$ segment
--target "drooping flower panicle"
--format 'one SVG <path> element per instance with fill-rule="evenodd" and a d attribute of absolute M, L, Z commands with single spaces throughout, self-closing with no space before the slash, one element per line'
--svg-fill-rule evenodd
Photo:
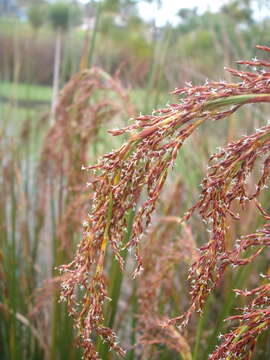
<path fill-rule="evenodd" d="M 257 60 L 240 63 L 257 68 L 257 72 L 247 72 L 230 69 L 226 69 L 240 79 L 239 83 L 215 82 L 207 82 L 201 86 L 191 86 L 175 89 L 174 94 L 179 97 L 179 103 L 169 105 L 163 109 L 154 111 L 152 115 L 142 115 L 135 118 L 132 124 L 124 129 L 109 131 L 114 135 L 128 134 L 129 138 L 119 149 L 103 156 L 97 164 L 86 169 L 93 171 L 95 177 L 92 182 L 93 198 L 82 241 L 78 246 L 76 256 L 70 264 L 61 266 L 68 276 L 63 284 L 62 297 L 67 300 L 71 314 L 74 318 L 80 341 L 85 350 L 85 359 L 97 359 L 98 355 L 92 342 L 94 337 L 99 336 L 109 343 L 110 347 L 123 356 L 123 351 L 116 342 L 114 333 L 103 325 L 104 321 L 102 306 L 106 298 L 106 292 L 104 280 L 104 264 L 106 250 L 108 243 L 123 270 L 124 266 L 122 255 L 122 250 L 134 247 L 137 264 L 134 277 L 142 271 L 142 261 L 140 253 L 140 238 L 149 224 L 162 188 L 166 180 L 168 172 L 173 166 L 179 151 L 186 139 L 202 124 L 208 120 L 217 120 L 228 117 L 245 104 L 270 102 L 270 72 L 265 70 L 269 63 Z M 230 145 L 221 153 L 214 156 L 213 160 L 218 159 L 218 164 L 211 167 L 203 183 L 202 197 L 187 215 L 187 220 L 197 208 L 205 221 L 212 220 L 212 234 L 208 244 L 201 249 L 201 256 L 191 269 L 190 276 L 193 285 L 191 293 L 193 304 L 185 317 L 187 321 L 194 310 L 201 311 L 208 295 L 218 282 L 228 261 L 225 257 L 229 255 L 226 244 L 227 216 L 236 217 L 231 209 L 231 201 L 239 199 L 241 204 L 258 196 L 267 178 L 269 161 L 265 159 L 264 172 L 253 195 L 247 194 L 244 184 L 259 154 L 263 154 L 268 150 L 270 129 L 267 125 L 255 134 L 241 139 L 238 143 Z M 127 222 L 129 213 L 136 210 L 131 238 L 126 242 Z M 144 199 L 143 204 L 136 211 L 140 198 Z M 170 325 L 177 322 L 180 318 L 171 320 Z M 259 47 L 263 50 L 270 52 L 269 48 Z"/>

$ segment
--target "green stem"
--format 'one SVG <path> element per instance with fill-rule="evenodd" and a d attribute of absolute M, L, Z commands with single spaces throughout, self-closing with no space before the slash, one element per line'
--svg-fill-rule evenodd
<path fill-rule="evenodd" d="M 236 95 L 220 98 L 213 100 L 211 100 L 205 103 L 204 108 L 205 110 L 209 110 L 213 109 L 214 110 L 220 107 L 222 107 L 232 105 L 238 105 L 251 103 L 262 102 L 270 102 L 270 95 L 268 94 L 246 94 L 242 95 Z"/>
<path fill-rule="evenodd" d="M 101 2 L 99 2 L 97 6 L 96 14 L 95 19 L 94 27 L 92 36 L 90 45 L 89 54 L 89 66 L 91 67 L 93 63 L 93 56 L 95 48 L 97 35 L 98 31 L 99 22 L 100 22 L 102 6 Z"/>

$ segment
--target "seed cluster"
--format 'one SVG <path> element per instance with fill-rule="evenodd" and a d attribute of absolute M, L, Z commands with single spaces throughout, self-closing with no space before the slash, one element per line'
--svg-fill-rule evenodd
<path fill-rule="evenodd" d="M 250 291 L 244 291 L 236 290 L 236 293 L 243 296 L 252 296 L 254 298 L 248 306 L 242 309 L 240 315 L 232 316 L 226 320 L 239 322 L 238 326 L 227 334 L 220 336 L 222 343 L 213 353 L 209 358 L 209 360 L 221 360 L 225 359 L 236 360 L 246 360 L 251 359 L 255 349 L 256 341 L 259 335 L 269 327 L 270 323 L 270 284 L 268 283 Z M 268 234 L 268 240 L 269 238 L 269 232 Z"/>
<path fill-rule="evenodd" d="M 62 298 L 67 300 L 71 315 L 74 317 L 80 340 L 85 350 L 85 359 L 98 359 L 92 340 L 99 336 L 109 344 L 119 355 L 124 355 L 116 340 L 114 333 L 103 325 L 102 305 L 106 297 L 106 288 L 104 280 L 104 264 L 106 250 L 108 243 L 123 270 L 124 266 L 122 251 L 128 248 L 133 248 L 137 262 L 134 277 L 141 273 L 143 267 L 140 252 L 140 241 L 144 231 L 149 225 L 168 172 L 173 166 L 178 153 L 183 144 L 200 125 L 209 119 L 218 120 L 229 116 L 245 104 L 270 102 L 270 73 L 263 69 L 270 65 L 267 61 L 254 60 L 240 63 L 257 69 L 254 73 L 228 69 L 234 75 L 241 79 L 239 83 L 212 82 L 199 86 L 190 86 L 176 89 L 173 93 L 180 97 L 179 103 L 170 105 L 149 115 L 141 115 L 134 119 L 134 123 L 124 129 L 110 131 L 114 135 L 128 134 L 129 138 L 119 149 L 103 156 L 96 165 L 87 167 L 88 171 L 92 169 L 94 178 L 92 182 L 93 199 L 90 212 L 85 224 L 84 236 L 77 249 L 75 259 L 69 264 L 61 267 L 67 276 L 63 284 Z M 267 155 L 264 162 L 262 175 L 253 194 L 248 194 L 245 185 L 248 175 L 252 170 L 258 157 L 266 155 L 269 148 L 269 125 L 250 136 L 244 137 L 237 142 L 228 146 L 211 159 L 218 162 L 211 166 L 207 176 L 204 180 L 201 198 L 185 217 L 186 221 L 197 208 L 204 221 L 210 223 L 212 234 L 208 244 L 201 248 L 201 255 L 190 271 L 192 304 L 184 318 L 185 324 L 194 310 L 201 312 L 206 299 L 211 290 L 215 287 L 233 256 L 228 250 L 226 244 L 227 220 L 229 216 L 237 218 L 231 209 L 232 201 L 238 201 L 244 206 L 246 201 L 253 201 L 265 186 L 269 171 L 269 161 Z M 126 242 L 127 222 L 129 213 L 136 210 L 131 239 Z M 261 205 L 256 201 L 257 206 L 261 213 L 267 216 Z M 168 327 L 181 319 L 177 318 L 169 322 Z M 144 202 L 137 210 L 138 202 L 143 198 Z M 270 52 L 269 48 L 259 47 L 263 50 Z"/>
<path fill-rule="evenodd" d="M 210 234 L 209 242 L 204 246 L 200 248 L 200 256 L 190 269 L 189 278 L 191 282 L 191 290 L 192 304 L 185 318 L 186 323 L 194 310 L 201 312 L 208 295 L 216 286 L 222 277 L 228 265 L 238 266 L 246 264 L 259 254 L 261 250 L 244 260 L 240 258 L 241 253 L 251 246 L 260 244 L 250 244 L 247 240 L 251 239 L 244 237 L 236 241 L 234 249 L 232 251 L 227 243 L 227 239 L 229 230 L 229 218 L 239 220 L 239 215 L 233 212 L 232 208 L 237 203 L 244 210 L 249 203 L 254 201 L 261 215 L 268 221 L 269 217 L 257 198 L 260 194 L 262 190 L 266 188 L 270 169 L 270 158 L 269 154 L 270 146 L 270 126 L 267 125 L 251 135 L 242 137 L 240 140 L 227 146 L 220 152 L 212 156 L 211 160 L 215 163 L 209 167 L 207 175 L 202 182 L 202 189 L 200 199 L 186 215 L 186 221 L 197 209 L 204 222 L 208 225 Z M 254 169 L 257 162 L 262 162 L 262 168 L 260 177 L 251 194 L 248 181 L 251 173 Z"/>

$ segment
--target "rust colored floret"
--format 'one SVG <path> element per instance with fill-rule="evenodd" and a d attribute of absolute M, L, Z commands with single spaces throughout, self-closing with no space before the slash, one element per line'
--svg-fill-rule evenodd
<path fill-rule="evenodd" d="M 111 131 L 114 135 L 127 134 L 130 138 L 119 149 L 103 156 L 96 165 L 87 167 L 94 172 L 95 177 L 92 183 L 93 199 L 89 215 L 85 222 L 84 237 L 78 246 L 74 261 L 60 268 L 68 275 L 63 283 L 62 298 L 67 301 L 70 313 L 74 318 L 80 341 L 85 350 L 85 359 L 98 359 L 92 339 L 97 336 L 108 342 L 109 346 L 121 356 L 125 353 L 119 346 L 112 330 L 104 327 L 103 304 L 106 299 L 106 288 L 104 280 L 104 255 L 108 244 L 123 269 L 122 250 L 133 247 L 137 263 L 134 276 L 140 274 L 143 269 L 143 263 L 140 253 L 140 243 L 142 235 L 151 222 L 151 216 L 154 211 L 169 170 L 173 167 L 177 155 L 183 144 L 199 126 L 209 120 L 218 120 L 228 117 L 244 105 L 265 102 L 270 102 L 270 75 L 264 62 L 256 59 L 251 62 L 241 62 L 252 67 L 250 72 L 228 70 L 241 80 L 235 83 L 219 82 L 210 82 L 200 86 L 189 86 L 175 90 L 174 94 L 180 96 L 179 103 L 170 105 L 149 115 L 136 117 L 129 127 L 119 130 Z M 187 214 L 183 220 L 188 220 L 196 209 L 208 225 L 211 233 L 208 243 L 201 248 L 198 260 L 192 265 L 189 276 L 191 283 L 191 305 L 186 314 L 168 321 L 168 326 L 181 323 L 185 325 L 194 311 L 202 312 L 207 297 L 219 282 L 227 266 L 232 265 L 241 266 L 250 261 L 259 254 L 260 250 L 247 259 L 241 257 L 238 252 L 239 244 L 233 249 L 228 249 L 226 241 L 228 218 L 240 218 L 232 209 L 233 202 L 238 202 L 242 206 L 256 199 L 266 185 L 269 173 L 270 126 L 268 124 L 251 135 L 243 137 L 238 141 L 227 146 L 219 153 L 212 156 L 210 169 L 202 183 L 201 198 Z M 262 175 L 252 193 L 248 192 L 246 182 L 256 163 L 263 160 Z M 247 330 L 248 337 L 234 337 L 233 343 L 238 343 L 237 355 L 246 347 L 249 352 L 253 352 L 255 331 Z M 136 211 L 131 239 L 125 244 L 125 236 L 127 229 L 127 215 L 137 207 L 143 193 L 145 197 L 143 203 Z M 248 319 L 256 328 L 258 333 L 268 325 L 266 313 L 261 311 L 253 318 L 250 310 Z M 247 245 L 247 237 L 240 241 L 241 252 Z M 258 209 L 263 216 L 267 214 L 257 202 Z M 263 50 L 269 52 L 269 48 L 259 47 Z M 219 358 L 214 354 L 212 359 Z M 260 231 L 255 237 L 259 238 Z"/>

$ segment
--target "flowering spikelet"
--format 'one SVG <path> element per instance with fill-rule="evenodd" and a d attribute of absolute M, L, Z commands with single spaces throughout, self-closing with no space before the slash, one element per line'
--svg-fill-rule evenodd
<path fill-rule="evenodd" d="M 86 220 L 84 236 L 78 247 L 74 261 L 61 267 L 69 275 L 63 285 L 62 297 L 67 300 L 71 314 L 74 318 L 82 344 L 85 349 L 85 359 L 97 359 L 91 340 L 96 334 L 108 341 L 111 347 L 122 355 L 123 353 L 115 341 L 115 337 L 112 331 L 103 327 L 102 305 L 106 295 L 103 273 L 106 248 L 108 243 L 123 269 L 122 251 L 127 248 L 134 248 L 137 265 L 133 276 L 138 275 L 142 270 L 142 262 L 140 254 L 140 238 L 151 221 L 151 217 L 170 168 L 172 168 L 179 151 L 185 141 L 201 124 L 210 119 L 217 120 L 227 117 L 245 104 L 270 102 L 270 73 L 262 69 L 254 73 L 228 69 L 234 75 L 241 79 L 239 83 L 213 82 L 200 86 L 189 86 L 177 89 L 173 93 L 181 97 L 179 103 L 170 105 L 149 115 L 138 116 L 133 123 L 125 129 L 111 131 L 112 135 L 129 134 L 129 139 L 119 149 L 103 156 L 97 164 L 87 168 L 94 170 L 95 178 L 92 184 L 94 194 L 91 212 Z M 268 137 L 269 129 L 267 125 L 251 137 L 241 139 L 215 158 L 221 159 L 217 166 L 213 166 L 203 184 L 202 198 L 186 216 L 186 220 L 198 208 L 204 220 L 212 219 L 212 235 L 208 244 L 201 249 L 201 256 L 192 268 L 190 275 L 194 285 L 192 289 L 192 304 L 186 319 L 187 321 L 193 310 L 201 311 L 206 298 L 222 275 L 224 265 L 221 260 L 226 251 L 226 216 L 236 217 L 230 209 L 230 203 L 240 196 L 240 202 L 257 197 L 268 175 L 268 160 L 265 159 L 264 173 L 254 194 L 247 195 L 244 188 L 246 173 L 252 170 L 258 152 L 265 153 L 269 143 Z M 129 212 L 136 208 L 142 194 L 147 198 L 136 212 L 130 241 L 124 243 Z M 256 60 L 249 62 L 240 62 L 249 66 L 256 67 L 269 66 L 265 61 Z M 78 288 L 82 288 L 82 301 L 78 302 Z M 268 48 L 261 48 L 269 52 Z"/>
<path fill-rule="evenodd" d="M 223 359 L 230 360 L 247 360 L 251 359 L 254 352 L 257 338 L 260 334 L 262 332 L 268 328 L 270 324 L 270 283 L 268 283 L 250 291 L 244 291 L 236 290 L 237 294 L 245 296 L 253 296 L 254 298 L 248 306 L 242 309 L 242 314 L 229 317 L 227 320 L 231 321 L 238 320 L 239 325 L 227 334 L 221 336 L 222 343 L 209 358 L 209 360 L 219 360 Z"/>
<path fill-rule="evenodd" d="M 252 237 L 242 238 L 235 244 L 235 248 L 231 251 L 227 245 L 227 240 L 229 217 L 238 220 L 240 215 L 233 213 L 232 208 L 233 202 L 238 202 L 244 210 L 249 202 L 254 201 L 259 213 L 266 219 L 270 219 L 257 199 L 262 190 L 267 187 L 266 184 L 269 174 L 270 168 L 270 158 L 269 154 L 270 146 L 270 125 L 267 125 L 251 135 L 242 137 L 240 140 L 227 146 L 220 152 L 212 156 L 213 165 L 209 167 L 208 173 L 202 183 L 202 190 L 200 199 L 186 215 L 187 220 L 197 208 L 203 220 L 208 224 L 211 235 L 209 242 L 200 249 L 200 256 L 197 262 L 195 262 L 191 268 L 189 276 L 192 286 L 191 290 L 192 304 L 187 313 L 186 322 L 194 310 L 201 312 L 206 299 L 208 295 L 216 286 L 224 273 L 226 267 L 230 264 L 236 266 L 240 264 L 246 264 L 259 254 L 260 250 L 249 258 L 242 260 L 239 259 L 240 253 L 248 248 Z M 257 162 L 262 162 L 262 166 L 261 175 L 253 191 L 249 193 L 248 179 Z"/>

